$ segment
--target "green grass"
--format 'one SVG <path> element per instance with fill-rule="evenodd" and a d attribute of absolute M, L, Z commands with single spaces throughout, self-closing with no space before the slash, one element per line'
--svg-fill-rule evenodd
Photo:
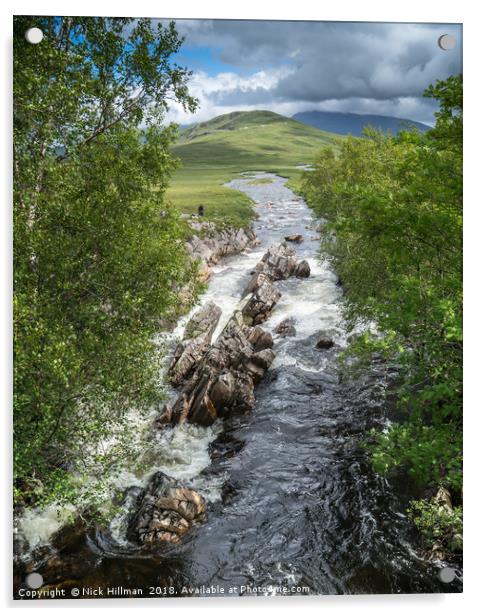
<path fill-rule="evenodd" d="M 262 185 L 269 184 L 273 183 L 273 180 L 269 178 L 257 178 L 247 183 L 250 185 Z"/>
<path fill-rule="evenodd" d="M 185 213 L 196 213 L 199 205 L 204 205 L 207 217 L 218 224 L 248 225 L 255 215 L 250 199 L 242 193 L 222 185 L 246 171 L 270 171 L 289 179 L 288 186 L 297 191 L 303 171 L 297 165 L 310 164 L 319 149 L 327 145 L 336 146 L 339 136 L 325 132 L 269 111 L 248 112 L 237 112 L 220 116 L 208 122 L 198 124 L 182 131 L 178 142 L 172 149 L 173 154 L 180 159 L 182 166 L 174 173 L 167 197 Z"/>

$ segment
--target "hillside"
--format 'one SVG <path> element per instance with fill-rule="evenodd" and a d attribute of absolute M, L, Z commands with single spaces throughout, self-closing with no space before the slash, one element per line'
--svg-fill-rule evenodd
<path fill-rule="evenodd" d="M 248 127 L 272 124 L 282 122 L 292 122 L 291 118 L 269 111 L 257 110 L 248 112 L 234 112 L 218 116 L 208 121 L 197 123 L 184 129 L 181 134 L 181 140 L 187 141 L 221 131 L 231 131 Z"/>
<path fill-rule="evenodd" d="M 229 221 L 235 224 L 245 224 L 253 216 L 249 199 L 244 195 L 222 185 L 243 171 L 272 171 L 289 178 L 291 185 L 295 187 L 301 176 L 301 165 L 309 164 L 319 149 L 327 145 L 335 145 L 339 137 L 269 111 L 251 111 L 247 112 L 235 112 L 219 116 L 211 120 L 188 127 L 181 131 L 179 141 L 171 150 L 180 160 L 183 166 L 175 173 L 167 196 L 185 212 L 195 212 L 200 204 L 204 204 L 208 216 L 217 221 Z"/>
<path fill-rule="evenodd" d="M 361 136 L 364 127 L 368 125 L 381 130 L 385 132 L 389 131 L 396 135 L 402 129 L 414 127 L 423 132 L 427 131 L 430 127 L 425 124 L 411 120 L 389 116 L 334 112 L 316 111 L 310 111 L 294 114 L 292 118 L 307 125 L 326 131 L 343 135 Z"/>

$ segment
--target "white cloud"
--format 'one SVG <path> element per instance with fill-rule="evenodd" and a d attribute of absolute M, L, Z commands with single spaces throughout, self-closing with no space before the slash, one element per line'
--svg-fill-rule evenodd
<path fill-rule="evenodd" d="M 432 124 L 435 102 L 423 98 L 423 92 L 429 84 L 461 71 L 462 30 L 460 25 L 376 23 L 298 22 L 209 20 L 189 21 L 178 21 L 178 25 L 192 51 L 197 46 L 211 48 L 213 55 L 222 61 L 233 66 L 233 72 L 224 72 L 213 76 L 197 71 L 191 82 L 191 92 L 200 99 L 200 109 L 194 116 L 183 112 L 179 107 L 172 107 L 168 118 L 183 124 L 206 120 L 220 114 L 238 110 L 269 109 L 286 115 L 309 110 L 341 111 L 390 115 Z M 446 53 L 437 46 L 438 35 L 447 32 L 453 34 L 458 42 L 455 50 Z M 234 71 L 243 68 L 243 77 Z M 253 71 L 246 76 L 245 70 Z"/>
<path fill-rule="evenodd" d="M 270 92 L 278 85 L 279 81 L 294 71 L 293 67 L 284 66 L 275 69 L 258 71 L 247 76 L 242 76 L 233 72 L 223 72 L 211 77 L 206 72 L 197 72 L 193 74 L 189 83 L 190 93 L 198 99 L 200 104 L 198 111 L 194 115 L 184 111 L 181 105 L 175 103 L 171 106 L 167 115 L 167 120 L 181 124 L 185 124 L 207 120 L 218 115 L 232 111 L 259 108 L 259 106 L 247 105 L 241 99 L 238 105 L 226 105 L 221 102 L 217 103 L 216 100 L 223 100 L 231 93 L 238 93 L 250 96 L 250 93 L 262 91 L 266 97 L 270 98 Z"/>
<path fill-rule="evenodd" d="M 379 99 L 359 97 L 352 97 L 340 99 L 329 99 L 317 102 L 302 100 L 280 100 L 272 97 L 272 91 L 277 85 L 280 79 L 286 74 L 288 69 L 277 69 L 272 71 L 260 71 L 248 76 L 242 77 L 234 73 L 221 73 L 215 76 L 209 76 L 203 72 L 194 74 L 190 83 L 190 92 L 199 99 L 200 105 L 198 111 L 194 114 L 184 111 L 181 105 L 175 104 L 168 110 L 167 121 L 185 125 L 208 120 L 219 115 L 236 111 L 248 111 L 263 108 L 290 117 L 298 112 L 315 110 L 386 115 L 414 120 L 429 124 L 433 124 L 436 105 L 434 101 L 417 97 L 399 97 L 391 99 Z M 242 93 L 247 94 L 258 93 L 261 89 L 266 96 L 264 103 L 248 103 L 241 97 L 238 104 L 226 104 L 216 101 L 220 95 L 223 102 L 230 93 Z"/>

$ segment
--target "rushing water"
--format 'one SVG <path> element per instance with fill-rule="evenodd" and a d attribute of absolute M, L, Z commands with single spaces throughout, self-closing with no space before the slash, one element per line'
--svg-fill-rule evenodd
<path fill-rule="evenodd" d="M 125 521 L 137 489 L 129 491 L 123 510 L 107 530 L 97 529 L 72 549 L 72 556 L 90 564 L 76 586 L 122 586 L 126 588 L 176 587 L 225 589 L 225 594 L 276 594 L 274 587 L 296 587 L 305 594 L 443 592 L 460 590 L 457 584 L 443 584 L 438 580 L 437 567 L 420 559 L 412 547 L 415 538 L 400 496 L 401 486 L 394 489 L 374 473 L 361 446 L 365 434 L 373 426 L 382 427 L 386 421 L 383 394 L 387 378 L 381 371 L 356 382 L 340 382 L 336 361 L 338 351 L 346 345 L 346 333 L 340 311 L 341 290 L 328 263 L 317 259 L 316 224 L 306 204 L 286 187 L 284 178 L 259 172 L 254 177 L 270 179 L 271 183 L 253 183 L 253 177 L 234 180 L 229 185 L 250 195 L 257 205 L 258 218 L 254 226 L 261 245 L 255 249 L 231 258 L 216 268 L 202 302 L 213 300 L 224 310 L 216 333 L 216 337 L 237 304 L 254 267 L 270 244 L 281 242 L 286 235 L 301 233 L 305 241 L 296 247 L 299 258 L 309 260 L 312 275 L 307 279 L 290 279 L 276 283 L 283 294 L 270 319 L 262 326 L 273 332 L 278 323 L 289 316 L 295 318 L 296 336 L 283 339 L 274 335 L 277 358 L 256 391 L 257 405 L 250 415 L 233 418 L 208 430 L 191 425 L 166 430 L 153 468 L 167 472 L 200 491 L 209 501 L 207 522 L 193 530 L 181 545 L 148 556 L 125 540 Z M 337 345 L 329 351 L 315 348 L 320 332 L 330 335 Z M 29 519 L 31 533 L 36 520 Z"/>

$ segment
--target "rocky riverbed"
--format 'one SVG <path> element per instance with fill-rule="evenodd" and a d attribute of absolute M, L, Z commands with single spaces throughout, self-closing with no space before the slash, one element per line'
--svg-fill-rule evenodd
<path fill-rule="evenodd" d="M 27 571 L 41 572 L 47 587 L 64 588 L 87 586 L 137 588 L 150 597 L 150 588 L 171 588 L 174 595 L 190 595 L 189 589 L 198 589 L 198 595 L 459 592 L 459 581 L 444 585 L 437 576 L 442 563 L 424 561 L 416 552 L 417 537 L 404 511 L 408 497 L 403 486 L 391 484 L 374 474 L 363 444 L 371 427 L 383 428 L 386 422 L 385 392 L 390 376 L 381 365 L 357 381 L 341 380 L 337 369 L 337 354 L 346 347 L 348 334 L 341 313 L 342 290 L 329 264 L 317 256 L 319 229 L 305 203 L 285 186 L 285 179 L 260 172 L 255 178 L 271 178 L 270 184 L 253 184 L 250 177 L 235 180 L 229 185 L 248 194 L 255 201 L 258 215 L 253 234 L 239 237 L 242 252 L 234 256 L 200 231 L 192 243 L 192 254 L 201 255 L 209 271 L 209 283 L 200 305 L 181 321 L 173 335 L 172 356 L 167 376 L 171 384 L 171 398 L 162 409 L 154 410 L 145 446 L 151 453 L 149 470 L 125 483 L 119 511 L 109 526 L 79 523 L 38 539 L 33 530 L 46 522 L 40 513 L 19 530 L 23 541 L 37 539 L 35 551 L 18 567 L 16 588 L 21 587 Z"/>
<path fill-rule="evenodd" d="M 193 233 L 186 243 L 187 251 L 193 259 L 200 262 L 199 274 L 202 281 L 208 281 L 212 274 L 212 268 L 225 258 L 242 252 L 259 244 L 253 229 L 243 229 L 231 227 L 219 228 L 212 222 L 197 217 L 188 219 L 188 224 Z"/>

